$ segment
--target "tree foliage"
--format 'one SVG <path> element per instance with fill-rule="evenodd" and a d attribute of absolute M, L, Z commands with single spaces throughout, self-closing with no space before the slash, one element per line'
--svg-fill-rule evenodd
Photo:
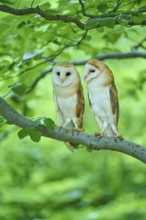
<path fill-rule="evenodd" d="M 90 153 L 80 149 L 71 155 L 65 148 L 63 143 L 50 139 L 45 140 L 37 126 L 46 126 L 49 132 L 57 137 L 58 133 L 54 133 L 55 110 L 53 102 L 50 74 L 52 67 L 55 63 L 67 61 L 76 65 L 82 77 L 83 66 L 89 59 L 96 58 L 105 61 L 113 71 L 119 93 L 120 107 L 120 118 L 119 131 L 128 141 L 144 145 L 146 140 L 145 129 L 146 119 L 145 115 L 146 103 L 145 99 L 146 87 L 146 67 L 145 63 L 146 53 L 146 4 L 144 0 L 97 0 L 61 0 L 48 1 L 31 0 L 20 1 L 8 0 L 0 0 L 0 7 L 0 43 L 0 96 L 15 109 L 24 117 L 32 119 L 33 127 L 24 128 L 23 123 L 20 130 L 16 126 L 8 124 L 7 118 L 0 116 L 0 136 L 1 144 L 0 171 L 1 175 L 0 186 L 1 190 L 0 219 L 57 219 L 61 220 L 72 219 L 81 220 L 107 219 L 107 212 L 109 219 L 145 219 L 146 212 L 145 207 L 146 203 L 145 194 L 145 169 L 143 164 L 129 157 L 111 152 Z M 86 92 L 86 88 L 83 82 L 86 105 L 84 120 L 84 126 L 87 133 L 92 134 L 98 129 L 89 107 Z M 21 140 L 18 140 L 16 132 Z"/>

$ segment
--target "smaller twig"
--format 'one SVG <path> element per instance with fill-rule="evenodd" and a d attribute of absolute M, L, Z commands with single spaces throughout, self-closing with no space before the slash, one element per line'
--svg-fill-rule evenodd
<path fill-rule="evenodd" d="M 4 98 L 8 96 L 12 91 L 9 91 L 9 92 L 5 94 L 2 98 Z"/>
<path fill-rule="evenodd" d="M 132 47 L 132 51 L 134 51 L 138 49 L 140 47 L 146 50 L 146 47 L 143 46 L 143 44 L 146 40 L 146 37 L 144 37 L 141 41 L 134 46 Z"/>
<path fill-rule="evenodd" d="M 13 76 L 10 76 L 4 79 L 1 79 L 0 81 L 2 81 L 9 80 L 9 79 L 17 77 L 22 75 L 29 71 L 30 71 L 40 66 L 41 65 L 42 65 L 50 61 L 50 58 L 49 58 L 44 61 L 36 64 L 36 65 L 26 69 L 17 74 Z M 52 57 L 51 58 L 52 60 Z"/>
<path fill-rule="evenodd" d="M 43 78 L 49 73 L 53 70 L 52 69 L 51 67 L 49 70 L 44 71 L 35 79 L 31 85 L 31 87 L 27 92 L 27 94 L 33 91 L 34 89 L 37 85 L 39 81 Z"/>
<path fill-rule="evenodd" d="M 32 0 L 31 5 L 31 9 L 33 6 L 34 0 Z"/>
<path fill-rule="evenodd" d="M 83 16 L 90 17 L 90 18 L 94 15 L 89 14 L 88 15 L 85 11 L 84 5 L 82 1 L 83 0 L 79 0 L 79 2 L 81 6 Z"/>
<path fill-rule="evenodd" d="M 18 9 L 20 5 L 20 2 L 18 3 L 16 8 Z"/>

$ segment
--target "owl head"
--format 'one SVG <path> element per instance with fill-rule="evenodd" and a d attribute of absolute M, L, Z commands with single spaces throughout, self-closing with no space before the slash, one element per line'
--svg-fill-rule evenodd
<path fill-rule="evenodd" d="M 84 73 L 83 71 L 85 82 L 87 83 L 91 81 L 96 78 L 102 79 L 113 78 L 112 72 L 110 70 L 102 61 L 94 59 L 95 60 L 91 60 L 89 61 L 85 64 Z"/>
<path fill-rule="evenodd" d="M 57 85 L 55 86 L 59 86 L 63 87 L 71 85 L 72 83 L 78 80 L 79 82 L 79 76 L 77 71 L 75 67 L 74 66 L 74 65 L 67 63 L 63 63 L 59 64 L 56 64 L 53 69 L 52 72 L 52 80 L 53 84 Z"/>

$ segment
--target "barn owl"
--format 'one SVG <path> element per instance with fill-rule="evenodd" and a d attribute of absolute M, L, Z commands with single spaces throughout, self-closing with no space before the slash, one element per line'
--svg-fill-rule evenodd
<path fill-rule="evenodd" d="M 62 64 L 57 64 L 53 67 L 52 74 L 52 83 L 53 87 L 54 99 L 56 110 L 57 117 L 59 126 L 64 128 L 73 129 L 80 131 L 82 131 L 83 122 L 84 104 L 84 100 L 83 91 L 79 74 L 74 66 L 74 65 L 67 63 L 60 63 Z M 67 147 L 71 150 L 73 150 L 73 144 L 68 142 L 66 142 Z"/>
<path fill-rule="evenodd" d="M 101 61 L 97 60 L 91 60 L 86 63 L 84 70 L 84 79 L 87 85 L 89 101 L 96 120 L 98 124 L 101 131 L 99 134 L 101 135 L 110 136 L 114 136 L 118 137 L 118 123 L 119 111 L 118 98 L 118 94 L 115 83 L 114 82 L 114 77 L 111 71 L 105 63 Z"/>

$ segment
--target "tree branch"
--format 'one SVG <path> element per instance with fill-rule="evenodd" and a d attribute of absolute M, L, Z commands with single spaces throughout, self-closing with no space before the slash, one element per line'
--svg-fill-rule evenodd
<path fill-rule="evenodd" d="M 41 133 L 44 137 L 50 138 L 62 141 L 67 141 L 83 145 L 87 147 L 92 150 L 111 150 L 120 152 L 131 156 L 145 163 L 146 163 L 146 148 L 137 144 L 127 141 L 123 139 L 119 139 L 111 137 L 96 137 L 93 135 L 91 135 L 84 133 L 70 130 L 58 128 L 56 127 L 54 131 L 53 132 L 49 132 L 44 125 L 39 125 L 37 128 Z M 0 112 L 2 116 L 6 119 L 8 123 L 13 124 L 19 127 L 24 128 L 31 128 L 35 126 L 35 123 L 31 120 L 25 117 L 19 113 L 13 108 L 4 100 L 0 97 Z"/>
<path fill-rule="evenodd" d="M 135 48 L 134 47 L 133 52 L 121 53 L 113 53 L 105 54 L 94 57 L 93 58 L 101 60 L 112 59 L 121 59 L 138 58 L 146 58 L 146 53 L 144 52 L 140 52 L 135 50 Z M 51 64 L 55 64 L 57 63 L 53 61 L 64 49 L 69 47 L 70 46 L 76 46 L 80 44 L 82 40 L 80 39 L 79 41 L 74 44 L 67 45 L 62 48 L 55 56 L 54 54 L 54 58 L 44 59 L 46 60 L 42 62 L 37 64 L 36 65 L 22 71 L 18 74 L 14 76 L 10 76 L 4 79 L 1 79 L 0 81 L 8 80 L 8 79 L 16 77 L 21 75 L 33 69 L 34 69 L 39 66 L 47 62 L 51 62 Z M 52 69 L 53 68 L 50 68 L 40 73 L 38 77 L 36 77 L 30 86 L 30 88 L 27 92 L 27 94 L 34 90 L 37 85 L 41 79 L 45 77 L 48 73 L 51 73 Z M 80 66 L 84 65 L 89 61 L 87 60 L 82 60 L 78 61 L 73 61 L 71 62 L 73 65 Z M 85 36 L 86 32 L 85 33 L 83 36 Z"/>
<path fill-rule="evenodd" d="M 101 18 L 112 17 L 116 17 L 120 15 L 127 15 L 137 13 L 142 13 L 146 12 L 146 8 L 141 9 L 137 10 L 130 11 L 126 11 L 120 14 L 116 13 L 111 13 L 96 15 L 86 13 L 84 5 L 82 1 L 83 0 L 79 0 L 79 2 L 81 6 L 83 16 L 85 16 L 91 18 Z M 118 3 L 115 9 L 116 11 L 116 9 L 119 5 Z"/>
<path fill-rule="evenodd" d="M 33 14 L 38 14 L 45 19 L 49 21 L 57 21 L 55 20 L 66 22 L 73 23 L 77 25 L 81 30 L 85 30 L 86 28 L 85 23 L 82 22 L 78 19 L 74 17 L 63 15 L 56 15 L 48 14 L 44 11 L 38 6 L 34 8 L 20 9 L 16 9 L 6 5 L 0 5 L 0 11 L 14 15 L 19 16 L 21 16 Z M 110 14 L 98 15 L 94 15 L 86 14 L 84 10 L 84 6 L 81 0 L 79 0 L 80 5 L 81 3 L 82 11 L 83 15 L 92 18 L 99 18 L 103 19 L 112 17 L 116 17 L 115 18 L 121 15 L 130 14 L 137 13 L 137 12 L 141 13 L 145 13 L 146 11 L 146 9 L 145 8 L 140 10 L 134 11 L 126 12 L 119 14 Z M 128 26 L 141 25 L 145 26 L 146 24 L 146 20 L 143 20 L 140 25 L 133 22 L 130 22 L 127 24 Z M 118 20 L 116 18 L 115 22 L 115 26 L 116 25 L 120 24 Z M 90 30 L 93 29 L 98 28 L 101 26 L 99 25 L 95 26 L 97 27 L 90 28 Z"/>
<path fill-rule="evenodd" d="M 107 59 L 122 59 L 137 58 L 146 58 L 146 53 L 144 52 L 132 51 L 134 52 L 120 53 L 113 53 L 100 55 L 95 57 L 94 59 L 104 60 Z M 89 61 L 87 60 L 82 60 L 80 61 L 75 61 L 71 63 L 75 65 L 79 66 L 82 65 L 83 65 Z"/>
<path fill-rule="evenodd" d="M 0 11 L 12 14 L 18 16 L 20 16 L 32 14 L 38 14 L 45 19 L 51 21 L 59 20 L 65 22 L 72 22 L 76 24 L 80 29 L 84 29 L 84 25 L 81 21 L 76 18 L 68 16 L 62 15 L 51 15 L 46 13 L 42 10 L 38 6 L 34 8 L 20 9 L 16 9 L 6 5 L 0 5 Z"/>
<path fill-rule="evenodd" d="M 139 58 L 139 57 L 146 58 L 146 53 L 142 52 L 138 52 L 134 51 L 136 52 L 124 53 L 116 53 L 106 54 L 95 57 L 95 59 L 103 60 L 108 59 L 118 59 Z M 30 85 L 30 89 L 27 92 L 27 94 L 31 92 L 37 85 L 39 81 L 43 78 L 49 73 L 51 73 L 52 69 L 52 68 L 49 69 L 40 73 L 40 75 L 35 79 L 34 80 L 31 86 Z M 83 65 L 89 61 L 87 60 L 81 60 L 83 61 L 79 61 L 75 62 L 77 61 L 71 62 L 71 63 L 77 66 Z M 75 46 L 77 45 L 81 42 L 79 40 L 78 43 L 75 45 L 74 44 L 71 46 Z M 55 62 L 52 64 L 56 64 Z"/>

